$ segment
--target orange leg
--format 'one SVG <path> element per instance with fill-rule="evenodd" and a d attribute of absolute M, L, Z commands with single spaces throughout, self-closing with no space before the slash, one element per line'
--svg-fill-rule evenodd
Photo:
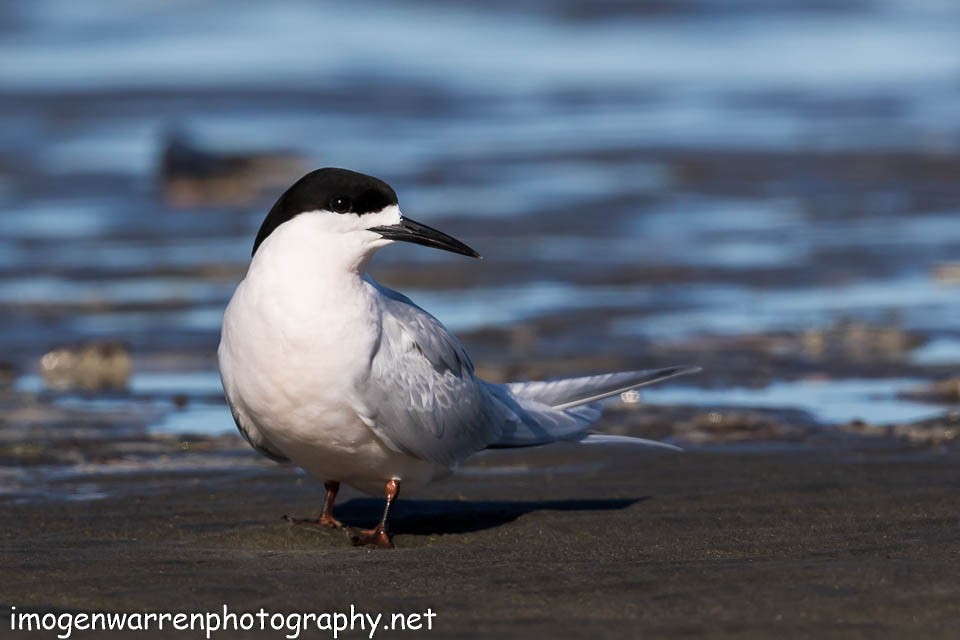
<path fill-rule="evenodd" d="M 325 483 L 326 495 L 322 512 L 318 519 L 302 519 L 284 515 L 283 519 L 293 524 L 302 524 L 317 525 L 332 528 L 342 528 L 343 524 L 333 516 L 333 510 L 336 497 L 340 485 L 339 481 L 328 481 Z"/>
<path fill-rule="evenodd" d="M 356 546 L 376 546 L 382 548 L 392 548 L 393 546 L 388 530 L 388 524 L 390 511 L 393 503 L 399 494 L 399 481 L 394 478 L 387 482 L 385 487 L 386 503 L 385 509 L 382 517 L 378 524 L 375 528 L 366 530 L 358 530 L 351 537 L 352 543 Z"/>
<path fill-rule="evenodd" d="M 325 483 L 326 495 L 323 510 L 319 518 L 319 525 L 334 528 L 340 528 L 344 525 L 333 516 L 333 510 L 336 497 L 340 484 L 338 481 L 329 481 Z"/>

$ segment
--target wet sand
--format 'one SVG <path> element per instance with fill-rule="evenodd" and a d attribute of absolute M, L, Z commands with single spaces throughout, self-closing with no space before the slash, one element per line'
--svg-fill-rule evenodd
<path fill-rule="evenodd" d="M 230 478 L 215 473 L 115 479 L 117 483 L 142 483 L 143 491 L 98 502 L 8 505 L 0 512 L 3 576 L 0 586 L 5 638 L 10 604 L 22 611 L 174 611 L 219 610 L 225 602 L 232 611 L 341 611 L 353 604 L 366 611 L 436 611 L 434 637 L 798 637 L 954 637 L 960 614 L 960 532 L 956 492 L 960 482 L 960 451 L 854 451 L 835 449 L 756 454 L 692 452 L 649 459 L 636 469 L 620 462 L 600 472 L 587 469 L 497 476 L 497 466 L 481 464 L 398 504 L 394 526 L 396 550 L 353 549 L 342 532 L 286 524 L 281 515 L 313 516 L 321 500 L 321 486 L 286 467 L 268 467 Z M 347 493 L 339 504 L 339 516 L 349 524 L 366 525 L 377 519 L 382 502 Z M 137 637 L 188 637 L 182 634 L 142 633 Z M 272 631 L 244 637 L 283 637 Z"/>

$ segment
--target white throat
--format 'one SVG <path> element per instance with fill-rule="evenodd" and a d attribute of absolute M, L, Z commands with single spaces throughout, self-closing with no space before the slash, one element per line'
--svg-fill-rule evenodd
<path fill-rule="evenodd" d="M 252 259 L 247 277 L 265 268 L 284 276 L 299 280 L 303 278 L 313 279 L 342 274 L 362 276 L 370 259 L 377 250 L 393 242 L 368 229 L 373 227 L 397 224 L 403 219 L 399 207 L 391 205 L 378 212 L 361 216 L 318 211 L 305 212 L 279 226 L 261 244 Z"/>

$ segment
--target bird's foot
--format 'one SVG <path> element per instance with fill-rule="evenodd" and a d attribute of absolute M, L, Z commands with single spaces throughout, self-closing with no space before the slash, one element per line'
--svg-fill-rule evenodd
<path fill-rule="evenodd" d="M 321 526 L 329 528 L 338 529 L 344 528 L 344 525 L 338 520 L 331 515 L 324 514 L 319 517 L 318 524 Z"/>
<path fill-rule="evenodd" d="M 324 514 L 317 518 L 312 519 L 308 518 L 298 518 L 286 515 L 282 516 L 282 519 L 294 525 L 307 525 L 320 526 L 333 529 L 337 529 L 344 528 L 344 525 L 338 520 L 332 516 Z"/>
<path fill-rule="evenodd" d="M 385 528 L 381 527 L 365 530 L 355 529 L 350 529 L 350 537 L 351 541 L 354 546 L 373 546 L 386 549 L 394 547 L 390 537 Z"/>

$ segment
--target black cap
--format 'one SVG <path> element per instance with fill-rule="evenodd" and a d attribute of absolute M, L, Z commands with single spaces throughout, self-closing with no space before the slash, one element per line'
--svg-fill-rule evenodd
<path fill-rule="evenodd" d="M 270 210 L 260 228 L 255 240 L 252 253 L 255 254 L 261 243 L 282 224 L 305 212 L 322 210 L 345 215 L 361 215 L 378 212 L 391 205 L 396 205 L 398 201 L 395 191 L 386 183 L 374 177 L 342 168 L 322 168 L 307 174 L 295 183 L 281 196 Z"/>

